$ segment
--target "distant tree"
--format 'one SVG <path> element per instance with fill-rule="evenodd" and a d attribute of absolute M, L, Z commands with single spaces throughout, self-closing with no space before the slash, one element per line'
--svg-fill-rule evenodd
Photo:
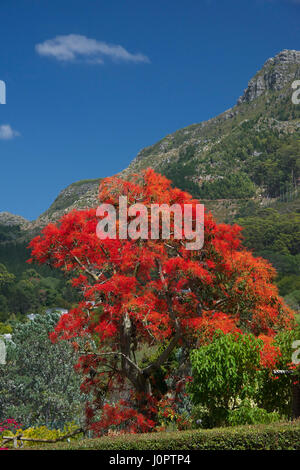
<path fill-rule="evenodd" d="M 49 338 L 49 334 L 54 328 L 59 318 L 59 314 L 49 314 L 45 315 L 37 315 L 34 320 L 15 324 L 11 342 L 7 342 L 7 365 L 0 365 L 0 421 L 8 416 L 12 416 L 24 426 L 34 426 L 45 425 L 52 428 L 63 428 L 64 424 L 73 420 L 78 421 L 83 414 L 83 404 L 79 386 L 80 384 L 79 377 L 73 369 L 77 359 L 77 354 L 69 343 L 52 344 Z"/>
<path fill-rule="evenodd" d="M 0 321 L 5 321 L 7 318 L 9 311 L 8 303 L 7 299 L 4 295 L 0 295 Z"/>
<path fill-rule="evenodd" d="M 0 264 L 0 290 L 2 290 L 12 283 L 14 281 L 15 277 L 13 274 L 9 273 L 5 265 L 4 264 Z"/>
<path fill-rule="evenodd" d="M 0 322 L 0 335 L 9 334 L 11 334 L 13 330 L 11 326 L 9 324 L 5 324 Z"/>

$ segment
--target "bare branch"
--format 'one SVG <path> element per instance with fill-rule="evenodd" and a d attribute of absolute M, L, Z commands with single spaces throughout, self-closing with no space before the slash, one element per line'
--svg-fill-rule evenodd
<path fill-rule="evenodd" d="M 157 369 L 164 363 L 178 343 L 178 341 L 180 337 L 181 336 L 179 332 L 177 332 L 170 342 L 166 349 L 165 349 L 155 362 L 154 362 L 142 370 L 142 373 L 147 376 L 149 376 L 153 371 Z"/>
<path fill-rule="evenodd" d="M 129 363 L 140 373 L 142 373 L 142 371 L 138 366 L 138 365 L 136 364 L 129 358 L 124 353 L 120 352 L 112 352 L 98 353 L 94 352 L 89 354 L 92 354 L 90 355 L 103 356 L 107 356 L 111 355 L 115 356 L 117 355 L 121 356 Z M 87 353 L 81 352 L 81 354 L 85 354 Z"/>
<path fill-rule="evenodd" d="M 97 276 L 91 271 L 81 262 L 77 256 L 71 254 L 71 255 L 83 270 L 96 281 L 100 280 L 99 279 L 98 276 Z"/>

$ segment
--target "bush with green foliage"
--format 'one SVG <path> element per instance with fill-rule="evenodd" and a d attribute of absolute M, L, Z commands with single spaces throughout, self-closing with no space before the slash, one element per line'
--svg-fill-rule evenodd
<path fill-rule="evenodd" d="M 274 376 L 270 367 L 261 367 L 261 358 L 260 354 L 263 344 L 261 340 L 251 335 L 224 334 L 218 331 L 211 343 L 191 352 L 192 375 L 193 380 L 188 386 L 188 391 L 194 404 L 198 406 L 194 420 L 201 419 L 203 426 L 210 427 L 229 424 L 233 417 L 245 412 L 245 400 L 250 400 L 254 408 L 247 411 L 259 417 L 266 413 L 276 413 L 280 416 L 287 418 L 291 416 L 292 383 L 296 380 L 300 369 L 295 370 L 296 375 L 283 375 L 278 377 Z M 274 339 L 274 345 L 280 352 L 276 360 L 276 368 L 285 370 L 291 367 L 293 350 L 292 343 L 300 338 L 300 327 L 293 329 L 279 332 Z M 263 413 L 259 409 L 265 410 Z"/>
<path fill-rule="evenodd" d="M 2 323 L 0 321 L 0 335 L 9 334 L 11 334 L 13 330 L 11 325 Z"/>
<path fill-rule="evenodd" d="M 5 365 L 0 365 L 0 420 L 8 416 L 12 416 L 25 427 L 45 425 L 50 428 L 63 428 L 65 423 L 75 420 L 79 423 L 83 410 L 83 397 L 80 392 L 80 377 L 74 372 L 74 365 L 77 359 L 77 354 L 69 343 L 65 342 L 54 344 L 49 340 L 49 334 L 54 328 L 59 318 L 59 314 L 49 314 L 45 315 L 37 315 L 33 320 L 29 320 L 25 323 L 17 323 L 13 328 L 12 342 L 7 342 L 7 356 Z"/>
<path fill-rule="evenodd" d="M 286 375 L 274 376 L 270 370 L 266 369 L 260 371 L 260 377 L 259 388 L 255 397 L 255 400 L 258 406 L 270 412 L 276 412 L 285 418 L 291 417 L 291 409 L 292 383 L 299 379 L 300 371 L 299 367 L 294 373 L 296 375 Z M 300 339 L 300 328 L 298 325 L 295 329 L 278 332 L 274 339 L 274 345 L 278 347 L 281 354 L 278 358 L 275 368 L 281 370 L 288 370 L 292 364 L 292 357 L 294 350 L 292 346 L 293 342 Z"/>
<path fill-rule="evenodd" d="M 208 409 L 207 425 L 211 427 L 227 423 L 229 410 L 237 406 L 240 400 L 255 396 L 258 386 L 258 376 L 257 372 L 260 366 L 260 353 L 261 341 L 252 335 L 232 334 L 224 334 L 217 331 L 211 343 L 191 352 L 191 360 L 193 381 L 188 385 L 187 389 L 194 405 L 202 405 Z"/>
<path fill-rule="evenodd" d="M 275 412 L 267 412 L 266 410 L 253 405 L 250 400 L 246 400 L 241 402 L 239 406 L 234 409 L 229 411 L 228 418 L 228 424 L 231 426 L 236 426 L 250 424 L 267 424 L 275 422 L 280 420 L 279 414 Z"/>

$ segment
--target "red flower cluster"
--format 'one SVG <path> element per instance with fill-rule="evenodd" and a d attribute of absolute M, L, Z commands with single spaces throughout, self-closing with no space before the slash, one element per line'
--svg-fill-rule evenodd
<path fill-rule="evenodd" d="M 1 439 L 1 435 L 5 434 L 6 431 L 10 431 L 14 433 L 19 429 L 20 429 L 22 425 L 16 422 L 17 421 L 11 418 L 8 418 L 1 422 L 0 423 L 0 437 Z M 8 448 L 4 447 L 0 447 L 0 450 L 8 450 Z"/>
<path fill-rule="evenodd" d="M 13 418 L 8 418 L 1 422 L 0 423 L 0 434 L 1 434 L 5 431 L 10 431 L 14 432 L 21 428 L 22 425 L 17 423 L 16 420 L 12 419 Z"/>
<path fill-rule="evenodd" d="M 269 337 L 265 335 L 260 335 L 259 337 L 263 342 L 264 343 L 263 347 L 260 351 L 260 354 L 261 360 L 260 360 L 262 367 L 271 369 L 275 368 L 276 364 L 278 360 L 281 355 L 280 349 L 273 344 L 274 341 L 272 337 Z"/>

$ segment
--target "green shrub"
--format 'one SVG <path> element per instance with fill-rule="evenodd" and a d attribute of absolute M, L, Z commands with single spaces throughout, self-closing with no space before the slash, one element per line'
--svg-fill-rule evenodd
<path fill-rule="evenodd" d="M 261 408 L 254 406 L 254 408 L 248 400 L 242 402 L 240 406 L 234 410 L 230 410 L 228 416 L 228 424 L 232 426 L 236 426 L 250 424 L 267 424 L 281 420 L 278 413 L 274 412 L 269 413 L 265 410 Z"/>
<path fill-rule="evenodd" d="M 12 327 L 8 324 L 3 324 L 5 323 L 0 322 L 0 335 L 9 334 L 11 334 L 13 331 Z"/>
<path fill-rule="evenodd" d="M 187 390 L 191 397 L 193 404 L 205 406 L 210 414 L 206 418 L 206 423 L 207 427 L 211 427 L 221 425 L 226 425 L 228 421 L 228 412 L 241 400 L 254 397 L 258 388 L 258 383 L 259 375 L 258 371 L 260 364 L 260 352 L 261 342 L 252 335 L 234 334 L 224 334 L 221 332 L 217 332 L 214 337 L 212 343 L 192 351 L 190 355 L 191 359 L 193 381 L 187 386 Z"/>
<path fill-rule="evenodd" d="M 200 405 L 197 405 L 192 408 L 191 414 L 191 418 L 195 429 L 196 428 L 209 428 L 210 426 L 210 416 L 208 408 L 204 406 Z"/>
<path fill-rule="evenodd" d="M 291 408 L 292 386 L 293 382 L 299 379 L 300 368 L 298 367 L 293 375 L 288 374 L 275 377 L 270 370 L 266 369 L 260 371 L 260 384 L 254 399 L 258 407 L 262 408 L 270 412 L 274 411 L 280 414 L 281 417 L 287 418 L 291 416 Z M 294 351 L 292 343 L 300 338 L 300 328 L 298 326 L 292 329 L 280 331 L 275 337 L 274 345 L 280 349 L 281 354 L 278 358 L 276 364 L 276 369 L 285 370 L 290 368 L 289 366 L 292 361 L 292 355 Z"/>
<path fill-rule="evenodd" d="M 37 427 L 45 425 L 49 428 L 62 429 L 66 423 L 74 420 L 80 423 L 83 416 L 84 404 L 84 397 L 80 390 L 80 376 L 75 372 L 74 367 L 78 357 L 71 345 L 66 342 L 52 343 L 48 335 L 53 330 L 59 318 L 59 314 L 50 313 L 43 315 L 36 315 L 34 320 L 16 324 L 13 329 L 12 342 L 7 342 L 6 364 L 0 365 L 0 421 L 12 415 L 25 428 L 32 426 Z"/>

